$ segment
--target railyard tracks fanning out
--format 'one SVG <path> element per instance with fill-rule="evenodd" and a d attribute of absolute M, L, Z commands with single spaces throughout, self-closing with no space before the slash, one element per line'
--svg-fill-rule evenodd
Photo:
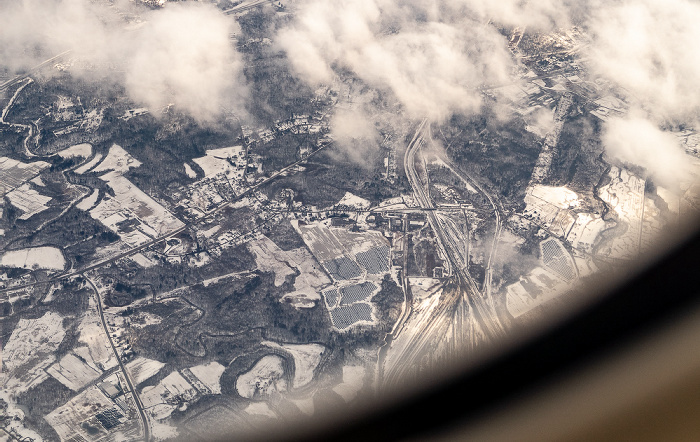
<path fill-rule="evenodd" d="M 462 181 L 476 188 L 491 204 L 495 218 L 496 226 L 493 240 L 487 263 L 483 286 L 481 290 L 468 272 L 468 257 L 462 258 L 460 254 L 463 241 L 441 216 L 440 211 L 436 209 L 427 189 L 415 169 L 416 154 L 428 142 L 432 143 L 431 130 L 427 119 L 423 119 L 419 124 L 414 136 L 408 145 L 404 157 L 404 169 L 418 204 L 426 215 L 436 237 L 438 248 L 445 259 L 448 272 L 452 277 L 445 286 L 439 302 L 427 319 L 415 325 L 418 329 L 414 334 L 413 341 L 402 350 L 391 370 L 383 374 L 382 384 L 386 387 L 396 385 L 421 363 L 424 356 L 435 350 L 437 341 L 446 335 L 452 325 L 456 341 L 461 344 L 469 338 L 461 327 L 467 309 L 471 311 L 488 339 L 496 340 L 505 336 L 505 330 L 494 309 L 491 292 L 491 283 L 492 261 L 496 251 L 501 229 L 500 208 L 498 202 L 475 181 L 461 174 L 450 164 L 449 159 L 441 158 Z"/>

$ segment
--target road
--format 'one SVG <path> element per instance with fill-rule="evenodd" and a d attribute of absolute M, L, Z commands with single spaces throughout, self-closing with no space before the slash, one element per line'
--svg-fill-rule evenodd
<path fill-rule="evenodd" d="M 23 289 L 40 285 L 50 284 L 82 274 L 110 264 L 123 258 L 128 257 L 176 235 L 197 224 L 203 220 L 223 210 L 232 206 L 237 202 L 246 197 L 256 190 L 304 163 L 332 144 L 328 144 L 323 146 L 301 159 L 288 165 L 274 173 L 269 177 L 250 187 L 229 201 L 205 213 L 198 218 L 187 223 L 182 227 L 166 233 L 143 244 L 129 249 L 115 256 L 91 264 L 86 267 L 55 276 L 46 280 L 29 283 L 11 287 L 7 287 L 0 289 L 0 294 Z"/>
<path fill-rule="evenodd" d="M 111 347 L 117 360 L 126 382 L 131 392 L 132 397 L 139 413 L 144 431 L 144 439 L 146 442 L 150 441 L 150 426 L 142 404 L 141 400 L 126 368 L 111 337 L 104 315 L 100 294 L 97 288 L 91 280 L 85 275 L 83 275 L 84 279 L 90 284 L 95 293 L 97 306 L 101 321 Z"/>

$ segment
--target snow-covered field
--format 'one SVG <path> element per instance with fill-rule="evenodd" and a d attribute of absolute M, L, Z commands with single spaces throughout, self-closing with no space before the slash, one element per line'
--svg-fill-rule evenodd
<path fill-rule="evenodd" d="M 509 313 L 516 318 L 560 296 L 566 289 L 571 287 L 569 283 L 559 278 L 557 274 L 543 267 L 535 267 L 529 274 L 522 276 L 519 281 L 507 287 L 506 305 Z"/>
<path fill-rule="evenodd" d="M 83 387 L 96 379 L 100 376 L 100 372 L 91 367 L 79 358 L 74 353 L 69 353 L 58 362 L 46 369 L 47 373 L 72 390 L 77 391 Z"/>
<path fill-rule="evenodd" d="M 138 385 L 158 373 L 162 369 L 165 364 L 158 361 L 142 357 L 138 357 L 126 364 L 126 368 L 130 375 L 135 385 Z"/>
<path fill-rule="evenodd" d="M 160 420 L 167 418 L 179 406 L 181 401 L 188 402 L 193 400 L 197 395 L 197 391 L 178 371 L 173 371 L 155 386 L 148 386 L 143 389 L 140 396 L 144 407 L 155 419 Z"/>
<path fill-rule="evenodd" d="M 206 177 L 210 177 L 222 173 L 229 179 L 242 179 L 244 170 L 233 165 L 238 160 L 243 158 L 244 150 L 243 146 L 234 146 L 231 147 L 207 150 L 205 156 L 193 159 L 194 162 L 201 167 L 204 172 Z M 241 160 L 241 164 L 245 164 L 245 160 Z"/>
<path fill-rule="evenodd" d="M 280 249 L 275 243 L 265 236 L 261 235 L 255 240 L 248 243 L 249 250 L 254 254 L 257 267 L 261 272 L 273 272 L 275 275 L 275 286 L 279 287 L 284 283 L 286 276 L 294 274 L 294 270 L 285 262 L 284 258 L 285 252 Z"/>
<path fill-rule="evenodd" d="M 7 157 L 0 157 L 0 197 L 4 195 L 23 184 L 27 181 L 37 176 L 42 171 L 50 166 L 49 162 L 37 161 L 28 163 L 24 163 Z"/>
<path fill-rule="evenodd" d="M 89 300 L 89 306 L 81 321 L 79 328 L 80 332 L 79 341 L 87 347 L 77 347 L 75 350 L 89 363 L 90 361 L 102 370 L 108 370 L 117 365 L 117 361 L 101 323 L 97 313 L 97 307 L 95 299 L 91 296 Z"/>
<path fill-rule="evenodd" d="M 370 201 L 355 195 L 347 191 L 343 198 L 334 206 L 347 206 L 356 208 L 362 210 L 367 210 L 371 205 Z"/>
<path fill-rule="evenodd" d="M 60 249 L 52 247 L 36 247 L 9 251 L 5 252 L 0 259 L 0 265 L 7 267 L 31 269 L 40 268 L 38 269 L 61 270 L 65 269 L 65 259 Z"/>
<path fill-rule="evenodd" d="M 18 394 L 29 389 L 43 381 L 48 376 L 44 370 L 56 360 L 55 352 L 65 336 L 65 331 L 63 327 L 63 317 L 57 313 L 49 312 L 36 319 L 20 319 L 2 350 L 2 358 L 4 378 L 2 378 L 3 387 L 12 390 L 14 394 Z"/>
<path fill-rule="evenodd" d="M 294 377 L 292 381 L 292 388 L 299 388 L 309 384 L 313 378 L 315 368 L 319 365 L 322 355 L 326 348 L 319 344 L 279 344 L 265 340 L 262 344 L 272 348 L 279 348 L 289 353 L 294 357 L 295 367 Z"/>
<path fill-rule="evenodd" d="M 79 210 L 87 211 L 91 209 L 97 202 L 99 195 L 99 189 L 94 189 L 92 193 L 88 196 L 81 200 L 76 206 Z"/>
<path fill-rule="evenodd" d="M 112 231 L 119 234 L 123 241 L 132 246 L 137 246 L 166 233 L 178 229 L 184 225 L 181 221 L 174 217 L 170 212 L 124 177 L 118 172 L 109 172 L 100 177 L 113 189 L 115 194 L 114 198 L 103 198 L 99 205 L 89 212 L 91 216 L 101 222 Z M 121 232 L 119 223 L 134 220 L 138 223 L 130 233 Z"/>
<path fill-rule="evenodd" d="M 200 380 L 213 394 L 221 394 L 220 378 L 225 370 L 224 366 L 217 362 L 211 362 L 207 364 L 195 366 L 190 368 L 190 372 Z"/>
<path fill-rule="evenodd" d="M 263 402 L 255 402 L 248 405 L 244 410 L 247 414 L 252 415 L 256 415 L 268 417 L 272 418 L 276 418 L 278 416 L 270 408 L 267 403 Z"/>
<path fill-rule="evenodd" d="M 275 243 L 265 236 L 260 235 L 256 240 L 248 243 L 248 247 L 255 257 L 258 269 L 265 272 L 275 272 L 275 286 L 281 286 L 284 282 L 286 277 L 298 271 L 298 275 L 295 279 L 295 291 L 284 296 L 283 301 L 292 303 L 297 308 L 313 307 L 320 298 L 320 290 L 331 282 L 321 270 L 309 252 L 304 248 L 295 249 L 286 252 L 280 249 Z"/>
<path fill-rule="evenodd" d="M 129 171 L 129 169 L 139 167 L 141 163 L 130 155 L 130 154 L 121 147 L 115 144 L 110 147 L 109 152 L 102 162 L 91 171 L 95 173 L 113 171 L 121 175 Z"/>
<path fill-rule="evenodd" d="M 47 203 L 52 200 L 52 198 L 41 194 L 38 191 L 31 187 L 29 183 L 25 183 L 7 194 L 6 196 L 12 205 L 24 213 L 18 219 L 26 220 L 48 208 Z"/>
<path fill-rule="evenodd" d="M 193 179 L 197 177 L 197 175 L 196 173 L 189 164 L 185 163 L 184 162 L 184 167 L 186 175 L 190 178 L 194 178 Z"/>
<path fill-rule="evenodd" d="M 236 379 L 236 390 L 240 396 L 250 399 L 269 396 L 272 392 L 276 391 L 281 392 L 286 391 L 286 382 L 284 378 L 283 358 L 275 355 L 267 355 L 260 359 L 249 371 L 242 374 Z"/>
<path fill-rule="evenodd" d="M 83 158 L 89 158 L 92 154 L 92 144 L 85 143 L 72 146 L 57 153 L 60 157 L 65 159 L 70 158 L 82 157 Z"/>

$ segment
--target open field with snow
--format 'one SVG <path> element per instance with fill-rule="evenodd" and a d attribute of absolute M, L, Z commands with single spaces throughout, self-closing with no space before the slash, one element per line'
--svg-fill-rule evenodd
<path fill-rule="evenodd" d="M 297 308 L 304 308 L 313 307 L 320 298 L 320 290 L 331 282 L 318 265 L 311 254 L 304 248 L 295 249 L 288 251 L 284 251 L 268 238 L 261 235 L 254 240 L 248 243 L 248 247 L 255 257 L 258 269 L 265 272 L 275 272 L 275 285 L 279 287 L 285 282 L 286 277 L 298 273 L 295 279 L 294 291 L 285 295 L 282 301 L 289 302 Z"/>
<path fill-rule="evenodd" d="M 157 202 L 117 172 L 110 172 L 100 176 L 102 180 L 106 181 L 115 194 L 114 198 L 105 197 L 98 205 L 89 212 L 92 217 L 102 223 L 112 231 L 119 234 L 123 241 L 132 246 L 137 246 L 157 237 L 182 227 L 184 224 Z"/>
<path fill-rule="evenodd" d="M 0 157 L 0 198 L 38 175 L 42 171 L 51 165 L 43 161 L 37 161 L 29 163 L 25 163 L 6 157 Z"/>
<path fill-rule="evenodd" d="M 343 366 L 343 382 L 333 387 L 333 391 L 339 395 L 347 402 L 349 402 L 357 397 L 357 395 L 364 385 L 364 378 L 366 371 L 365 367 L 361 366 Z"/>
<path fill-rule="evenodd" d="M 85 345 L 84 347 L 78 347 L 74 350 L 79 353 L 89 364 L 91 362 L 98 368 L 105 371 L 117 365 L 117 361 L 112 349 L 109 344 L 107 336 L 102 326 L 100 319 L 97 314 L 97 307 L 94 297 L 91 296 L 89 300 L 89 306 L 82 319 L 79 328 L 80 331 L 79 342 Z"/>
<path fill-rule="evenodd" d="M 287 390 L 286 382 L 284 376 L 283 359 L 275 355 L 267 355 L 262 358 L 248 371 L 242 374 L 237 378 L 235 387 L 239 395 L 245 398 L 252 399 L 258 399 L 267 397 L 273 392 L 283 392 Z"/>
<path fill-rule="evenodd" d="M 76 396 L 44 417 L 47 422 L 51 425 L 62 440 L 99 440 L 109 435 L 109 431 L 104 428 L 99 422 L 95 415 L 111 409 L 116 409 L 115 404 L 96 387 L 92 386 Z"/>
<path fill-rule="evenodd" d="M 272 348 L 276 348 L 281 349 L 291 354 L 294 358 L 295 368 L 294 376 L 292 383 L 292 388 L 299 388 L 309 384 L 313 379 L 314 371 L 319 364 L 322 356 L 325 350 L 324 346 L 317 344 L 279 344 L 265 340 L 262 344 Z"/>
<path fill-rule="evenodd" d="M 36 247 L 4 252 L 0 260 L 0 266 L 17 268 L 34 269 L 63 270 L 65 267 L 65 259 L 61 250 L 53 247 Z"/>
<path fill-rule="evenodd" d="M 127 172 L 132 168 L 138 167 L 142 164 L 120 146 L 115 144 L 111 146 L 107 155 L 91 172 L 95 173 L 113 171 L 121 175 Z"/>
<path fill-rule="evenodd" d="M 100 372 L 90 366 L 84 361 L 73 353 L 70 353 L 63 357 L 59 362 L 55 363 L 46 369 L 47 373 L 72 390 L 77 391 L 83 387 L 96 379 L 100 376 Z"/>
<path fill-rule="evenodd" d="M 36 319 L 20 319 L 12 333 L 2 349 L 2 371 L 4 375 L 1 379 L 3 387 L 11 390 L 15 395 L 25 391 L 40 383 L 48 377 L 44 369 L 51 365 L 56 359 L 55 352 L 65 336 L 65 331 L 63 327 L 63 317 L 57 313 L 49 312 Z"/>
<path fill-rule="evenodd" d="M 579 206 L 580 202 L 577 194 L 565 187 L 556 187 L 540 185 L 536 185 L 527 189 L 525 199 L 526 207 L 523 213 L 525 217 L 532 220 L 557 236 L 565 236 L 569 231 L 575 220 L 570 210 Z"/>
<path fill-rule="evenodd" d="M 92 154 L 92 145 L 86 143 L 75 145 L 58 152 L 59 157 L 66 159 L 71 158 L 89 158 Z"/>
<path fill-rule="evenodd" d="M 6 196 L 12 205 L 24 213 L 18 218 L 22 220 L 26 220 L 48 208 L 47 203 L 52 200 L 52 198 L 41 194 L 38 191 L 31 187 L 29 183 L 25 183 L 8 193 Z"/>
<path fill-rule="evenodd" d="M 195 399 L 198 394 L 197 390 L 178 372 L 174 371 L 167 376 L 155 386 L 149 386 L 144 388 L 141 392 L 140 396 L 144 407 L 149 414 L 159 420 L 164 419 L 179 407 L 182 401 L 189 402 Z"/>
<path fill-rule="evenodd" d="M 220 378 L 225 370 L 224 366 L 217 362 L 209 362 L 211 363 L 191 367 L 189 370 L 201 383 L 205 385 L 212 394 L 221 394 Z"/>
<path fill-rule="evenodd" d="M 206 177 L 211 177 L 222 173 L 226 178 L 235 180 L 243 178 L 245 162 L 244 154 L 246 150 L 241 146 L 230 147 L 207 150 L 205 157 L 194 158 L 193 161 L 202 168 Z"/>
<path fill-rule="evenodd" d="M 160 371 L 165 364 L 158 361 L 142 357 L 138 357 L 126 364 L 126 368 L 130 375 L 134 385 L 138 385 L 155 375 Z"/>

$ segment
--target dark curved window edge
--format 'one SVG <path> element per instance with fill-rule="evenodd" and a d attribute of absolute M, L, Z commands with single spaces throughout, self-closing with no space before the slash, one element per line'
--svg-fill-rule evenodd
<path fill-rule="evenodd" d="M 479 419 L 519 398 L 533 394 L 553 380 L 561 378 L 606 357 L 672 323 L 689 311 L 700 306 L 700 297 L 696 288 L 700 287 L 700 232 L 696 232 L 686 240 L 632 278 L 612 289 L 609 293 L 540 334 L 454 377 L 446 376 L 447 381 L 417 394 L 409 395 L 388 407 L 371 406 L 364 410 L 359 408 L 344 419 L 329 415 L 327 424 L 302 426 L 277 433 L 275 439 L 284 440 L 318 440 L 349 441 L 425 439 Z"/>

